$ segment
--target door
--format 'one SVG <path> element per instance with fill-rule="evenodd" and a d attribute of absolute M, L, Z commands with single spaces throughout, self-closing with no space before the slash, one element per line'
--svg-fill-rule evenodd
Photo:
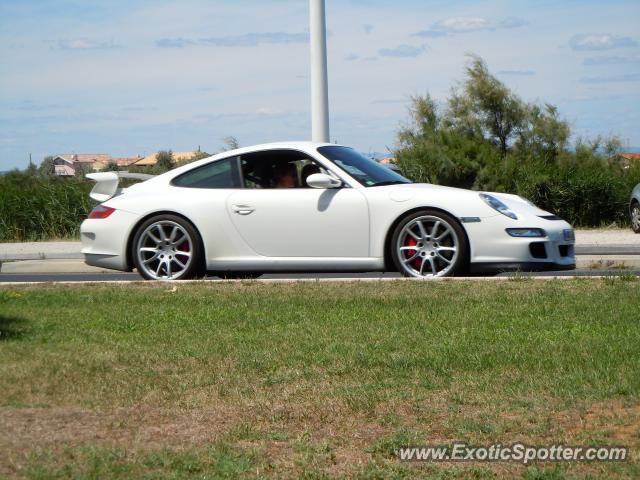
<path fill-rule="evenodd" d="M 235 191 L 227 200 L 227 211 L 235 228 L 248 245 L 258 254 L 270 257 L 317 257 L 352 258 L 369 256 L 369 216 L 366 198 L 359 190 L 354 188 L 318 189 L 307 187 L 304 176 L 322 169 L 316 162 L 304 154 L 293 150 L 274 150 L 241 156 L 241 168 L 245 188 Z"/>

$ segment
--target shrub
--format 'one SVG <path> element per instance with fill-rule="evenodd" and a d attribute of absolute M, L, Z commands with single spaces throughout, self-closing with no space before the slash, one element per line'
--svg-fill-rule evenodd
<path fill-rule="evenodd" d="M 398 132 L 398 147 L 394 154 L 399 167 L 412 180 L 480 190 L 514 193 L 529 199 L 542 208 L 554 212 L 577 226 L 596 226 L 615 223 L 624 224 L 628 221 L 627 209 L 630 193 L 634 185 L 640 182 L 640 166 L 624 168 L 619 158 L 620 143 L 615 137 L 610 139 L 578 140 L 573 148 L 569 147 L 570 125 L 561 119 L 554 105 L 527 104 L 491 75 L 481 58 L 472 57 L 465 81 L 458 90 L 454 90 L 445 107 L 439 107 L 429 95 L 412 97 L 410 122 Z"/>
<path fill-rule="evenodd" d="M 94 205 L 88 195 L 93 185 L 83 179 L 73 177 L 69 178 L 31 175 L 16 170 L 0 177 L 0 241 L 29 241 L 75 237 L 79 236 L 79 225 Z"/>

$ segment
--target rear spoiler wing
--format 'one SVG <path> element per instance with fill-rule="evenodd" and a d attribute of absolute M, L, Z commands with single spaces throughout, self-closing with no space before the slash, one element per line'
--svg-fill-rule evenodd
<path fill-rule="evenodd" d="M 103 202 L 122 192 L 122 188 L 118 188 L 120 178 L 130 178 L 144 181 L 154 177 L 154 175 L 139 173 L 130 173 L 125 171 L 121 172 L 111 171 L 113 172 L 102 172 L 86 174 L 85 177 L 97 182 L 89 194 L 91 198 L 99 202 Z"/>

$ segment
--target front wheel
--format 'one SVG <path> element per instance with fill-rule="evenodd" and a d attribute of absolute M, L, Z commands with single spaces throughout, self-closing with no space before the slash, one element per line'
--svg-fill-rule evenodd
<path fill-rule="evenodd" d="M 636 233 L 640 233 L 640 203 L 634 201 L 634 204 L 632 205 L 630 218 L 632 230 Z"/>
<path fill-rule="evenodd" d="M 203 250 L 199 236 L 194 226 L 180 216 L 165 214 L 148 219 L 138 229 L 132 243 L 132 257 L 137 270 L 146 280 L 181 280 L 194 278 L 202 275 L 203 269 Z"/>
<path fill-rule="evenodd" d="M 401 221 L 396 228 L 392 237 L 392 256 L 396 267 L 403 275 L 420 278 L 427 278 L 452 276 L 460 272 L 465 268 L 467 260 L 467 242 L 465 234 L 458 222 L 448 214 L 435 210 L 426 209 L 412 214 Z"/>

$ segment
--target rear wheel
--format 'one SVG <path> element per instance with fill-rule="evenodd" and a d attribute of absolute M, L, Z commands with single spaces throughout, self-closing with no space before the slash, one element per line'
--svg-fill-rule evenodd
<path fill-rule="evenodd" d="M 181 217 L 174 215 L 167 214 L 150 218 L 139 227 L 132 243 L 132 256 L 136 269 L 147 280 L 180 280 L 189 279 L 201 276 L 203 272 L 203 250 L 200 238 L 193 225 Z"/>
<path fill-rule="evenodd" d="M 631 208 L 631 213 L 630 218 L 632 229 L 635 233 L 640 233 L 640 203 L 634 202 Z"/>
<path fill-rule="evenodd" d="M 467 243 L 465 234 L 458 222 L 448 214 L 435 210 L 425 209 L 408 216 L 399 223 L 394 232 L 392 239 L 392 254 L 395 266 L 403 275 L 421 278 L 452 276 L 464 270 L 467 260 Z"/>

